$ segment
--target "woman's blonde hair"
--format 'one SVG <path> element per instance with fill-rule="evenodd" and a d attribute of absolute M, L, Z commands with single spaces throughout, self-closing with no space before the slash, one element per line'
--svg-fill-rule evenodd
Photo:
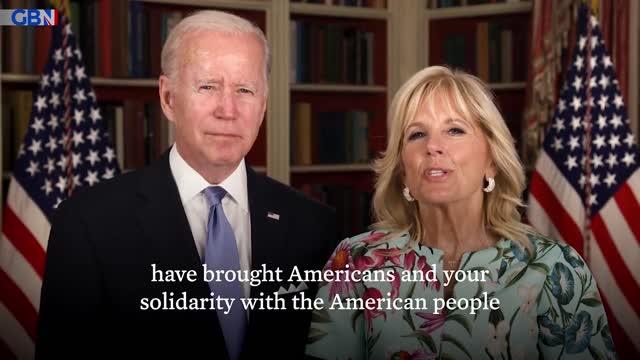
<path fill-rule="evenodd" d="M 411 121 L 415 118 L 420 105 L 425 101 L 430 101 L 436 96 L 442 96 L 451 108 L 468 120 L 475 120 L 482 130 L 489 146 L 489 153 L 497 171 L 495 178 L 495 190 L 485 195 L 484 207 L 485 223 L 493 235 L 515 241 L 532 252 L 532 246 L 526 235 L 534 230 L 522 222 L 518 207 L 523 205 L 521 195 L 525 187 L 525 174 L 514 144 L 514 140 L 504 120 L 495 104 L 492 93 L 480 79 L 464 72 L 440 66 L 430 66 L 415 74 L 398 90 L 393 99 L 388 116 L 389 136 L 386 150 L 373 166 L 377 176 L 373 202 L 373 212 L 376 221 L 372 228 L 391 231 L 382 241 L 396 237 L 403 233 L 408 232 L 412 240 L 409 245 L 422 240 L 423 230 L 416 203 L 406 201 L 402 193 L 404 186 L 404 172 L 401 155 L 404 144 L 404 132 Z"/>

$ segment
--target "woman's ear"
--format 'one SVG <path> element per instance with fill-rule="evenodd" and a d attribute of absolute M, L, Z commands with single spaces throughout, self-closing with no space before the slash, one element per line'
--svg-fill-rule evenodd
<path fill-rule="evenodd" d="M 486 171 L 485 172 L 485 177 L 490 177 L 495 178 L 497 174 L 497 167 L 496 167 L 494 162 L 490 160 L 490 164 L 488 166 Z"/>

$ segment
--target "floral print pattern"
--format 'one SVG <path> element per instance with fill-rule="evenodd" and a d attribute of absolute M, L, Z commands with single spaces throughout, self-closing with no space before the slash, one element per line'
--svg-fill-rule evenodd
<path fill-rule="evenodd" d="M 325 308 L 314 311 L 306 351 L 308 355 L 323 359 L 527 359 L 616 358 L 615 348 L 595 281 L 581 256 L 571 246 L 537 235 L 528 236 L 535 251 L 531 252 L 514 241 L 502 239 L 493 247 L 464 254 L 459 268 L 465 272 L 482 271 L 487 275 L 485 281 L 462 280 L 455 283 L 452 297 L 460 305 L 437 313 L 433 305 L 444 296 L 445 275 L 442 270 L 443 253 L 438 249 L 417 245 L 408 248 L 409 239 L 407 234 L 387 242 L 379 242 L 386 232 L 377 231 L 365 233 L 345 240 L 339 244 L 323 271 L 354 269 L 363 272 L 380 270 L 395 275 L 391 278 L 321 283 L 317 297 L 323 299 Z M 335 295 L 342 299 L 376 302 L 386 300 L 423 302 L 424 308 L 389 309 L 384 307 L 366 308 L 330 308 Z M 499 310 L 481 309 L 474 314 L 462 307 L 460 299 L 499 299 Z"/>
<path fill-rule="evenodd" d="M 580 311 L 571 321 L 571 323 L 565 332 L 565 347 L 567 353 L 579 353 L 585 350 L 590 345 L 591 333 L 593 326 L 590 316 L 586 311 Z"/>
<path fill-rule="evenodd" d="M 355 266 L 352 259 L 351 252 L 351 247 L 345 243 L 341 243 L 335 250 L 323 271 L 331 270 L 332 271 L 344 271 Z M 331 298 L 338 294 L 343 296 L 350 295 L 355 289 L 355 285 L 348 279 L 343 280 L 338 280 L 325 284 L 329 286 L 329 294 Z"/>
<path fill-rule="evenodd" d="M 490 355 L 494 357 L 494 358 L 498 358 L 507 351 L 507 345 L 506 336 L 508 335 L 510 328 L 508 323 L 504 319 L 495 325 L 489 324 L 487 333 L 488 337 L 487 344 L 487 349 Z"/>

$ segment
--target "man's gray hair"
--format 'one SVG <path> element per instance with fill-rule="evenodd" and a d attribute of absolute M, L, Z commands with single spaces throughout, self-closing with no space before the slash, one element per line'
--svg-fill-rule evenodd
<path fill-rule="evenodd" d="M 203 10 L 194 13 L 180 21 L 170 33 L 162 49 L 161 56 L 161 68 L 164 75 L 171 77 L 176 69 L 176 61 L 178 53 L 182 40 L 186 34 L 194 32 L 205 31 L 215 31 L 225 33 L 254 33 L 263 46 L 265 81 L 270 71 L 269 51 L 269 47 L 265 36 L 261 29 L 245 19 L 235 15 L 226 12 L 211 10 Z"/>

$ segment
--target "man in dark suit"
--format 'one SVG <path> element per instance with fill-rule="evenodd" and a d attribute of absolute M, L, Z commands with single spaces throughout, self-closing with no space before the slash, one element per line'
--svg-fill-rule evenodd
<path fill-rule="evenodd" d="M 263 33 L 245 20 L 223 12 L 203 11 L 186 18 L 172 31 L 162 50 L 162 71 L 159 90 L 163 112 L 175 125 L 175 145 L 160 160 L 141 170 L 126 174 L 81 193 L 61 204 L 52 222 L 41 298 L 36 358 L 102 357 L 127 358 L 135 355 L 186 358 L 203 355 L 210 359 L 267 358 L 302 358 L 311 312 L 292 309 L 292 296 L 314 298 L 317 284 L 313 282 L 288 281 L 292 270 L 320 270 L 337 242 L 334 214 L 332 210 L 269 178 L 257 174 L 243 162 L 257 136 L 267 104 L 268 47 Z M 282 271 L 279 281 L 266 281 L 254 287 L 236 280 L 204 282 L 204 265 L 209 269 L 231 274 L 263 269 Z M 286 310 L 244 309 L 238 297 L 261 298 L 276 293 L 285 301 Z M 230 309 L 221 298 L 235 300 Z"/>

